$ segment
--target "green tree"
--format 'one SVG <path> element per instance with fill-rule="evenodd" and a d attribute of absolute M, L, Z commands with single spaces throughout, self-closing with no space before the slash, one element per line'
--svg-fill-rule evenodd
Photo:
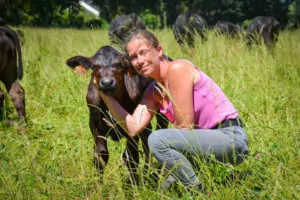
<path fill-rule="evenodd" d="M 29 0 L 4 0 L 5 2 L 5 21 L 8 23 L 16 25 L 22 24 L 22 21 L 25 16 L 26 16 L 26 12 L 28 12 L 30 6 L 29 5 Z"/>
<path fill-rule="evenodd" d="M 286 24 L 291 17 L 291 11 L 288 16 L 290 4 L 295 0 L 175 0 L 171 1 L 167 0 L 93 0 L 93 3 L 100 8 L 102 18 L 109 22 L 118 15 L 127 14 L 134 12 L 147 18 L 147 23 L 154 25 L 154 16 L 158 16 L 158 21 L 156 24 L 163 28 L 165 24 L 170 27 L 173 25 L 178 15 L 186 11 L 190 11 L 198 14 L 206 19 L 209 25 L 213 25 L 219 20 L 226 20 L 237 23 L 241 23 L 245 20 L 250 20 L 257 16 L 264 15 L 264 16 L 271 15 L 276 17 L 282 24 Z M 0 17 L 4 18 L 10 24 L 18 25 L 53 26 L 71 26 L 82 27 L 86 23 L 87 19 L 79 5 L 79 0 L 0 0 L 0 4 L 6 1 L 5 5 L 0 7 Z M 296 0 L 294 18 L 300 21 L 300 0 Z M 98 23 L 92 19 L 89 19 L 94 24 Z"/>
<path fill-rule="evenodd" d="M 244 1 L 242 5 L 241 10 L 244 15 L 244 20 L 248 19 L 252 19 L 258 16 L 273 16 L 277 18 L 277 20 L 279 20 L 281 24 L 285 25 L 288 21 L 288 17 L 289 7 L 290 1 L 274 0 L 246 0 L 248 1 Z"/>
<path fill-rule="evenodd" d="M 1 25 L 1 20 L 4 20 L 5 18 L 5 11 L 6 9 L 5 0 L 0 0 L 0 23 Z"/>
<path fill-rule="evenodd" d="M 110 21 L 118 15 L 127 14 L 134 12 L 138 14 L 140 11 L 140 6 L 138 0 L 94 0 L 94 4 L 99 6 L 100 7 L 101 15 L 105 20 Z"/>
<path fill-rule="evenodd" d="M 6 0 L 5 5 L 6 17 L 6 21 L 10 24 L 19 25 L 21 24 L 26 25 L 49 26 L 53 25 L 53 21 L 61 17 L 62 10 L 67 9 L 71 10 L 70 14 L 75 11 L 77 11 L 79 7 L 78 0 Z"/>
<path fill-rule="evenodd" d="M 300 0 L 296 0 L 295 3 L 296 11 L 295 9 L 296 13 L 296 19 L 298 26 L 300 23 Z"/>

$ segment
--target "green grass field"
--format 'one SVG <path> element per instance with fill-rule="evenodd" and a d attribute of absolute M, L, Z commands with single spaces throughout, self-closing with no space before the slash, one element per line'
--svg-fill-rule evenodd
<path fill-rule="evenodd" d="M 109 141 L 110 159 L 104 174 L 104 183 L 100 186 L 97 171 L 93 165 L 93 139 L 88 126 L 89 115 L 85 100 L 89 76 L 83 77 L 76 75 L 65 63 L 68 58 L 77 55 L 92 56 L 98 48 L 109 43 L 107 30 L 40 29 L 36 28 L 23 28 L 26 42 L 22 48 L 23 52 L 24 76 L 21 83 L 26 92 L 26 109 L 28 119 L 24 135 L 14 127 L 0 123 L 0 199 L 141 199 L 188 199 L 190 195 L 183 190 L 181 196 L 174 192 L 162 192 L 146 181 L 144 185 L 131 190 L 123 188 L 123 181 L 126 177 L 126 171 L 122 165 L 121 156 L 125 143 Z M 212 78 L 224 91 L 235 106 L 244 122 L 249 138 L 250 156 L 244 163 L 235 168 L 212 164 L 199 163 L 201 170 L 198 176 L 205 186 L 211 191 L 209 196 L 197 194 L 194 199 L 300 199 L 300 148 L 299 144 L 300 110 L 300 31 L 285 31 L 281 33 L 273 57 L 264 48 L 258 47 L 249 52 L 243 41 L 233 41 L 210 34 L 207 42 L 198 45 L 196 49 L 183 52 L 175 41 L 171 30 L 155 31 L 164 49 L 166 54 L 174 59 L 181 58 L 190 60 Z M 17 119 L 16 112 L 7 95 L 4 115 L 5 119 Z M 237 176 L 250 172 L 241 181 L 225 181 L 233 171 Z M 260 154 L 260 159 L 255 155 Z"/>

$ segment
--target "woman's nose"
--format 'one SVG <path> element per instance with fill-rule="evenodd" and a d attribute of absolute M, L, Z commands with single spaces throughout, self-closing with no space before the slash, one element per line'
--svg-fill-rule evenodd
<path fill-rule="evenodd" d="M 140 55 L 138 55 L 138 64 L 140 64 L 144 62 L 144 57 Z"/>

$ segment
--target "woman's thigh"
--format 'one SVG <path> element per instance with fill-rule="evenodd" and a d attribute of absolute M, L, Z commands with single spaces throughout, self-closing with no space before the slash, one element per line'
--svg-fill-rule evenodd
<path fill-rule="evenodd" d="M 198 157 L 206 159 L 211 158 L 212 154 L 218 161 L 224 162 L 228 162 L 234 164 L 238 164 L 242 162 L 244 155 L 248 155 L 248 139 L 246 134 L 243 128 L 236 126 L 229 127 L 220 129 L 196 129 L 192 130 L 172 129 L 164 129 L 158 130 L 152 133 L 149 138 L 149 146 L 155 144 L 155 148 L 159 148 L 159 145 L 163 145 L 176 150 L 180 152 L 189 157 Z M 150 149 L 154 148 L 150 146 Z"/>

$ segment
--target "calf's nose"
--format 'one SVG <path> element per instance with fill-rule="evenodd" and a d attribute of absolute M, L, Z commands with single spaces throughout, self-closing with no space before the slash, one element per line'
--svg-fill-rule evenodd
<path fill-rule="evenodd" d="M 105 87 L 109 86 L 110 87 L 115 85 L 115 83 L 114 79 L 110 78 L 102 78 L 100 82 L 100 87 Z"/>

